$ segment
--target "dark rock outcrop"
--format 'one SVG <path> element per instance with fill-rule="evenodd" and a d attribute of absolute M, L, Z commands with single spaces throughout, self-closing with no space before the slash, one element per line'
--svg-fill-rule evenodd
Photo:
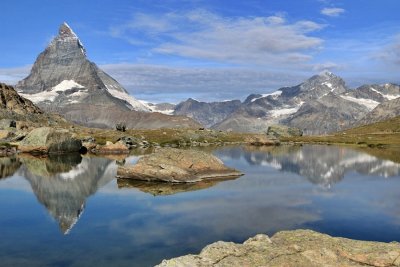
<path fill-rule="evenodd" d="M 209 179 L 216 179 L 226 177 L 236 176 L 236 177 L 241 175 L 240 171 L 226 167 L 221 160 L 210 154 L 202 151 L 190 150 L 185 150 L 170 148 L 159 148 L 155 153 L 143 156 L 134 166 L 119 166 L 117 172 L 117 177 L 148 181 L 179 183 L 191 183 Z"/>

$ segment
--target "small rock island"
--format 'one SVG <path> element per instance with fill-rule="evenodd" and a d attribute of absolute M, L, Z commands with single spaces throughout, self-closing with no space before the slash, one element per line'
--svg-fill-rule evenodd
<path fill-rule="evenodd" d="M 221 160 L 210 154 L 202 151 L 194 150 L 186 150 L 171 148 L 159 148 L 154 153 L 141 157 L 136 164 L 131 166 L 122 166 L 118 167 L 117 178 L 124 178 L 148 181 L 157 182 L 184 183 L 189 183 L 198 182 L 203 180 L 228 178 L 242 175 L 242 173 L 234 169 L 225 166 Z"/>

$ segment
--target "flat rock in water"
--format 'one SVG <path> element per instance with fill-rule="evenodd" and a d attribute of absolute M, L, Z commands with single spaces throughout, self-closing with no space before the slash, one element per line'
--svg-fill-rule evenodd
<path fill-rule="evenodd" d="M 158 148 L 155 153 L 143 156 L 135 165 L 129 166 L 122 166 L 118 167 L 117 176 L 119 178 L 127 178 L 139 180 L 178 183 L 187 183 L 210 179 L 219 179 L 225 177 L 239 176 L 243 174 L 234 169 L 226 167 L 220 159 L 206 152 L 194 150 L 185 150 L 170 148 Z"/>
<path fill-rule="evenodd" d="M 96 154 L 129 154 L 129 148 L 121 141 L 114 143 L 107 141 L 105 145 L 97 147 L 92 151 Z"/>
<path fill-rule="evenodd" d="M 266 134 L 254 134 L 250 135 L 245 138 L 245 142 L 251 145 L 258 146 L 273 146 L 278 145 L 280 144 L 279 140 L 278 140 L 274 137 L 267 136 Z"/>
<path fill-rule="evenodd" d="M 225 266 L 235 267 L 236 266 L 274 266 L 297 267 L 342 266 L 400 266 L 400 247 L 399 243 L 389 243 L 360 241 L 343 238 L 338 238 L 308 230 L 295 230 L 293 231 L 283 231 L 276 234 L 271 238 L 265 235 L 261 234 L 249 239 L 242 244 L 220 241 L 207 246 L 201 251 L 199 255 L 188 255 L 164 261 L 156 266 L 163 267 L 167 267 L 200 266 L 204 267 Z"/>

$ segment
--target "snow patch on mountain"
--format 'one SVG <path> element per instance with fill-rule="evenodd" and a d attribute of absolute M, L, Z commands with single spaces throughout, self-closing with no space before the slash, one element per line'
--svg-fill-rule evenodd
<path fill-rule="evenodd" d="M 357 103 L 358 104 L 362 105 L 366 107 L 370 110 L 374 109 L 374 108 L 380 104 L 380 103 L 371 99 L 359 98 L 355 98 L 350 96 L 344 95 L 341 96 L 341 97 L 346 100 Z"/>
<path fill-rule="evenodd" d="M 66 91 L 71 89 L 74 88 L 83 88 L 85 87 L 79 84 L 73 80 L 63 80 L 63 81 L 51 89 L 52 90 L 58 92 Z"/>
<path fill-rule="evenodd" d="M 60 178 L 64 179 L 65 180 L 72 180 L 79 176 L 80 175 L 85 173 L 89 168 L 89 166 L 88 161 L 82 161 L 81 163 L 76 166 L 68 172 L 61 173 L 59 174 Z"/>
<path fill-rule="evenodd" d="M 261 97 L 255 98 L 250 101 L 253 102 L 261 98 L 263 98 L 269 96 L 273 96 L 271 97 L 275 98 L 281 95 L 282 93 L 283 92 L 279 90 L 272 93 L 264 94 L 262 94 Z"/>
<path fill-rule="evenodd" d="M 106 84 L 107 91 L 113 96 L 119 99 L 126 101 L 133 109 L 133 110 L 142 111 L 151 111 L 151 108 L 136 99 L 128 94 L 117 89 L 116 86 L 112 85 L 108 85 Z"/>
<path fill-rule="evenodd" d="M 80 89 L 84 89 L 84 87 L 73 80 L 63 80 L 63 81 L 49 90 L 40 92 L 35 94 L 27 94 L 21 93 L 19 92 L 20 95 L 30 100 L 35 104 L 46 101 L 50 101 L 50 102 L 54 101 L 57 96 L 66 91 L 76 88 Z M 70 95 L 71 96 L 81 96 L 87 92 L 77 91 Z"/>
<path fill-rule="evenodd" d="M 269 111 L 269 115 L 274 118 L 277 118 L 283 116 L 288 116 L 293 114 L 297 112 L 304 103 L 305 102 L 300 102 L 300 104 L 296 106 L 292 107 L 282 108 L 271 110 Z"/>
<path fill-rule="evenodd" d="M 400 97 L 400 95 L 394 95 L 384 94 L 381 92 L 377 90 L 372 87 L 370 87 L 371 90 L 381 95 L 387 99 L 390 100 L 392 100 Z"/>

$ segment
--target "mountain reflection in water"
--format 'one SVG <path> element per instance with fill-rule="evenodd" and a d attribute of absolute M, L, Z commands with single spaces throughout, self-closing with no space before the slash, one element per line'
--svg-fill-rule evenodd
<path fill-rule="evenodd" d="M 113 179 L 113 175 L 105 176 L 104 174 L 108 167 L 113 161 L 105 158 L 83 158 L 78 154 L 63 155 L 40 158 L 27 155 L 22 156 L 20 159 L 23 165 L 17 174 L 26 178 L 29 182 L 33 192 L 36 196 L 39 202 L 44 205 L 53 218 L 57 220 L 61 230 L 64 234 L 68 234 L 71 229 L 75 224 L 84 210 L 86 198 L 95 193 L 100 188 L 109 182 Z"/>
<path fill-rule="evenodd" d="M 155 182 L 142 181 L 129 179 L 117 179 L 118 188 L 123 189 L 130 188 L 134 188 L 146 193 L 152 194 L 154 196 L 160 196 L 171 195 L 183 192 L 195 191 L 204 189 L 209 188 L 218 184 L 218 183 L 230 180 L 235 180 L 241 176 L 237 176 L 235 177 L 231 177 L 220 179 L 204 180 L 199 182 L 193 183 L 177 183 Z"/>
<path fill-rule="evenodd" d="M 224 157 L 229 157 L 233 158 L 242 157 L 251 165 L 260 165 L 272 167 L 280 171 L 295 173 L 308 179 L 311 183 L 329 187 L 334 184 L 340 182 L 346 174 L 354 171 L 364 175 L 373 175 L 387 177 L 399 176 L 400 172 L 400 164 L 387 160 L 382 159 L 359 151 L 343 147 L 309 145 L 307 146 L 289 146 L 267 147 L 244 147 L 245 154 L 241 152 L 241 148 L 230 148 L 219 151 L 217 155 Z M 384 151 L 380 154 L 384 155 Z"/>
<path fill-rule="evenodd" d="M 201 148 L 217 155 L 227 166 L 235 168 L 246 174 L 236 179 L 208 181 L 191 184 L 148 183 L 139 181 L 115 179 L 117 165 L 134 164 L 141 152 L 127 158 L 113 156 L 105 158 L 75 155 L 64 155 L 41 158 L 20 155 L 15 158 L 0 158 L 0 234 L 0 266 L 153 266 L 163 259 L 198 252 L 206 245 L 219 240 L 241 242 L 258 233 L 273 234 L 277 231 L 302 228 L 311 229 L 332 235 L 365 240 L 386 241 L 400 241 L 400 214 L 399 210 L 400 164 L 386 159 L 397 159 L 395 152 L 383 149 L 362 151 L 341 147 L 303 145 L 305 146 Z"/>

